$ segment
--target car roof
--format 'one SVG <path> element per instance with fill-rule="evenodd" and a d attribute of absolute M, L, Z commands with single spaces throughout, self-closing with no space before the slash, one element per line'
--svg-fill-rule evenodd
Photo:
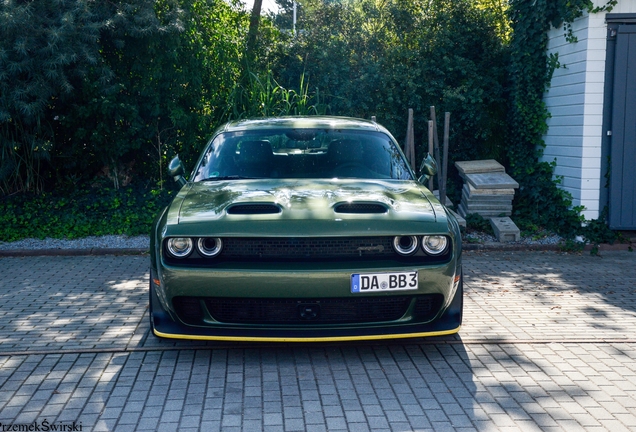
<path fill-rule="evenodd" d="M 310 129 L 348 129 L 389 132 L 374 121 L 347 117 L 323 116 L 290 116 L 288 117 L 276 117 L 238 120 L 229 122 L 222 128 L 223 132 L 229 132 L 249 130 L 270 129 L 287 129 L 291 128 Z"/>

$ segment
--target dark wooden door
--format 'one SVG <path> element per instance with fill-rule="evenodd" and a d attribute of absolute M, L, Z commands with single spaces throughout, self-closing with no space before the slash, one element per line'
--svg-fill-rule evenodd
<path fill-rule="evenodd" d="M 612 109 L 612 129 L 610 159 L 609 221 L 611 229 L 636 230 L 636 25 L 622 25 L 618 27 L 614 65 L 613 102 Z"/>

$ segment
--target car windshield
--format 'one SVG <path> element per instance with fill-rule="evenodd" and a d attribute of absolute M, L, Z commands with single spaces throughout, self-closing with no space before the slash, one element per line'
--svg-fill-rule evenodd
<path fill-rule="evenodd" d="M 297 129 L 262 129 L 264 130 L 224 133 L 218 135 L 210 144 L 201 159 L 193 181 L 206 181 L 251 178 L 339 178 L 412 180 L 412 175 L 400 151 L 390 137 L 382 132 L 341 130 Z"/>

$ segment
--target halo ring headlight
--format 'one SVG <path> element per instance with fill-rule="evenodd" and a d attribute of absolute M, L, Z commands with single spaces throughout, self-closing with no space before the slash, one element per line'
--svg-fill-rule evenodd
<path fill-rule="evenodd" d="M 223 247 L 223 243 L 221 238 L 207 237 L 203 238 L 199 238 L 196 244 L 197 246 L 197 250 L 202 256 L 209 257 L 214 257 L 220 254 Z"/>
<path fill-rule="evenodd" d="M 188 256 L 192 253 L 193 249 L 193 244 L 192 239 L 183 237 L 176 237 L 172 238 L 169 238 L 166 245 L 169 254 L 176 258 L 184 258 Z"/>
<path fill-rule="evenodd" d="M 434 235 L 430 236 L 422 236 L 422 248 L 427 254 L 435 256 L 443 254 L 447 249 L 449 243 L 447 237 L 442 235 Z"/>
<path fill-rule="evenodd" d="M 413 254 L 417 250 L 418 244 L 418 240 L 416 236 L 395 236 L 393 242 L 393 246 L 396 252 L 401 255 L 406 256 Z"/>

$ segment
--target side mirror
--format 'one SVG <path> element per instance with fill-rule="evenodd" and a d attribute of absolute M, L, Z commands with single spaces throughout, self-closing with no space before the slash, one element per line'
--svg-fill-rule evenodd
<path fill-rule="evenodd" d="M 438 172 L 438 168 L 437 163 L 433 157 L 432 157 L 429 152 L 423 160 L 419 170 L 422 174 L 419 179 L 420 183 L 425 183 L 429 178 L 433 176 Z"/>
<path fill-rule="evenodd" d="M 181 186 L 184 186 L 187 182 L 184 176 L 185 170 L 183 165 L 178 156 L 177 156 L 171 160 L 168 166 L 168 175 L 172 176 L 177 183 Z"/>

